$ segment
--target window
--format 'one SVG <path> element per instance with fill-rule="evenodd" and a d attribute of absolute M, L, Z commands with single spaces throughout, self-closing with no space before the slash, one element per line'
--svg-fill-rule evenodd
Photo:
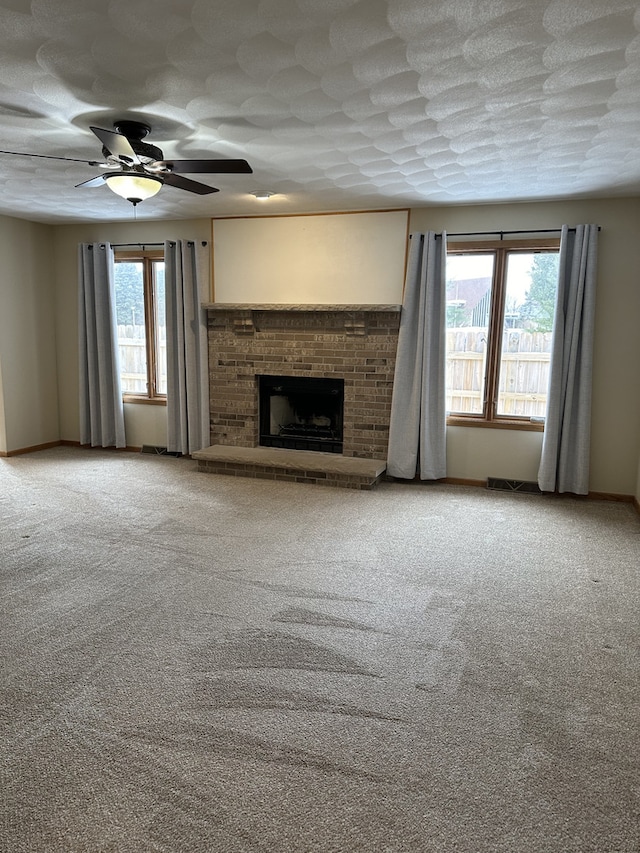
<path fill-rule="evenodd" d="M 447 401 L 448 423 L 455 424 L 542 429 L 544 424 L 559 260 L 559 239 L 538 242 L 449 243 L 447 254 Z"/>
<path fill-rule="evenodd" d="M 146 251 L 134 253 L 117 253 L 115 261 L 115 286 L 117 325 L 121 380 L 124 400 L 130 402 L 149 402 L 159 404 L 166 404 L 166 341 L 164 264 L 163 253 Z"/>

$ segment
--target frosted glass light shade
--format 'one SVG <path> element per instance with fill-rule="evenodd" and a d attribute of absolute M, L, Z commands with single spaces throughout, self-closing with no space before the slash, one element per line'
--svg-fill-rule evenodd
<path fill-rule="evenodd" d="M 112 175 L 105 178 L 107 184 L 112 191 L 127 200 L 135 204 L 151 197 L 157 193 L 162 186 L 162 181 L 152 176 L 125 173 Z"/>

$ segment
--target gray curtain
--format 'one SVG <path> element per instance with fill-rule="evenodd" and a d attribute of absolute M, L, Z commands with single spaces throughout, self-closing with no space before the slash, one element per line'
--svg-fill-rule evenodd
<path fill-rule="evenodd" d="M 109 243 L 79 245 L 79 384 L 80 406 L 80 443 L 106 447 L 125 447 L 124 413 L 119 369 L 114 284 L 113 251 Z"/>
<path fill-rule="evenodd" d="M 209 245 L 191 241 L 171 241 L 165 243 L 165 272 L 167 351 L 167 388 L 168 450 L 186 455 L 209 445 L 209 411 L 207 330 L 206 313 L 201 304 L 208 301 Z"/>
<path fill-rule="evenodd" d="M 411 238 L 394 378 L 387 470 L 391 476 L 408 479 L 438 479 L 446 476 L 446 411 L 445 388 L 446 348 L 446 234 L 438 235 L 433 232 L 413 234 Z"/>
<path fill-rule="evenodd" d="M 563 226 L 562 231 L 559 264 L 559 278 L 553 336 L 547 411 L 538 484 L 543 491 L 571 492 L 577 494 L 587 494 L 589 489 L 589 468 L 593 332 L 594 323 L 598 225 L 581 225 L 573 229 Z"/>

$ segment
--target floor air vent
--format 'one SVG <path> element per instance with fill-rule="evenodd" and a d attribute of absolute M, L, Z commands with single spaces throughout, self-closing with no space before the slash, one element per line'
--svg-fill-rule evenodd
<path fill-rule="evenodd" d="M 141 451 L 143 453 L 159 455 L 164 455 L 174 457 L 180 457 L 182 454 L 176 451 L 168 451 L 166 447 L 161 446 L 143 445 Z"/>
<path fill-rule="evenodd" d="M 490 477 L 487 480 L 487 489 L 515 492 L 542 494 L 537 482 L 516 480 L 512 480 Z"/>

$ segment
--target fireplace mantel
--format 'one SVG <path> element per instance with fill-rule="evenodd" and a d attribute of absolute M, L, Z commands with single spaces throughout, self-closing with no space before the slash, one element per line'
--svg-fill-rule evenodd
<path fill-rule="evenodd" d="M 337 312 L 380 313 L 400 312 L 402 306 L 395 304 L 305 304 L 233 303 L 208 303 L 203 305 L 206 310 L 211 312 L 222 311 L 267 311 L 284 312 L 288 311 L 297 312 L 324 312 L 333 313 Z"/>
<path fill-rule="evenodd" d="M 257 331 L 276 326 L 280 321 L 289 329 L 297 327 L 300 332 L 313 328 L 318 329 L 324 326 L 327 331 L 342 332 L 350 337 L 367 335 L 370 325 L 385 315 L 399 318 L 401 305 L 365 304 L 354 305 L 348 304 L 282 304 L 230 303 L 209 303 L 203 306 L 207 311 L 210 325 L 217 322 L 225 323 L 229 320 L 236 335 L 254 335 Z"/>

